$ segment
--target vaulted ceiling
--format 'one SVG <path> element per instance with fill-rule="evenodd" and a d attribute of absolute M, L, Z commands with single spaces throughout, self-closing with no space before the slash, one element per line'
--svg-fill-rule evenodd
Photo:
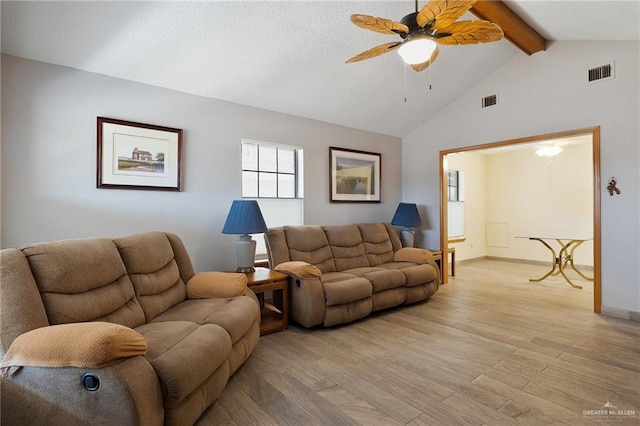
<path fill-rule="evenodd" d="M 442 46 L 438 58 L 431 67 L 419 74 L 406 67 L 395 52 L 354 64 L 345 64 L 345 60 L 364 50 L 396 39 L 392 36 L 362 30 L 351 23 L 348 16 L 357 13 L 398 20 L 415 9 L 413 0 L 373 1 L 327 1 L 220 1 L 198 2 L 21 2 L 2 1 L 2 52 L 8 54 L 213 98 L 396 136 L 406 135 L 442 108 L 514 57 L 525 53 L 506 39 L 494 43 L 463 46 Z M 640 1 L 505 1 L 506 6 L 551 44 L 557 40 L 640 40 Z M 483 17 L 482 5 L 478 4 L 474 13 Z M 462 19 L 478 19 L 468 12 Z"/>

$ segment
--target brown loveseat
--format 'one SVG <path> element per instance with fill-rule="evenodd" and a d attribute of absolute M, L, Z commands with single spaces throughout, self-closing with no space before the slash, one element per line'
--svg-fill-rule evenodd
<path fill-rule="evenodd" d="M 0 356 L 6 360 L 23 337 L 39 333 L 40 354 L 57 345 L 57 341 L 46 342 L 49 331 L 73 328 L 72 344 L 87 338 L 82 330 L 99 326 L 117 327 L 136 335 L 146 351 L 144 355 L 129 356 L 101 368 L 24 366 L 1 380 L 1 422 L 8 425 L 44 424 L 51 425 L 192 425 L 220 394 L 230 377 L 247 359 L 258 342 L 260 315 L 257 299 L 251 290 L 241 286 L 237 297 L 187 298 L 187 283 L 195 274 L 188 254 L 181 240 L 174 234 L 151 232 L 113 239 L 103 238 L 80 239 L 36 244 L 0 251 L 1 278 L 0 293 Z M 55 358 L 66 358 L 68 353 L 51 354 Z M 69 351 L 84 349 L 70 344 Z M 125 352 L 135 347 L 131 345 L 122 347 Z"/>
<path fill-rule="evenodd" d="M 399 305 L 412 303 L 428 299 L 438 290 L 440 282 L 439 269 L 428 250 L 402 247 L 398 231 L 389 223 L 366 223 L 365 224 L 334 226 L 288 226 L 270 229 L 265 235 L 270 267 L 289 274 L 289 294 L 291 319 L 306 327 L 318 325 L 330 326 L 353 321 L 364 317 L 375 311 Z"/>

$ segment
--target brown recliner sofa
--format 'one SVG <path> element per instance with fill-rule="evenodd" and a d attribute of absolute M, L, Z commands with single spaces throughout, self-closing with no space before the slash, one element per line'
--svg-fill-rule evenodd
<path fill-rule="evenodd" d="M 8 425 L 44 424 L 51 425 L 192 425 L 221 393 L 229 378 L 248 358 L 259 339 L 260 312 L 257 298 L 249 288 L 237 297 L 187 298 L 186 283 L 195 275 L 192 264 L 182 241 L 173 233 L 150 232 L 112 239 L 104 238 L 78 239 L 34 244 L 0 251 L 1 282 L 0 289 L 0 357 L 5 358 L 12 342 L 20 336 L 67 327 L 71 324 L 114 323 L 135 330 L 147 342 L 146 354 L 128 357 L 102 368 L 24 366 L 1 380 L 1 423 Z"/>
<path fill-rule="evenodd" d="M 331 326 L 354 321 L 367 316 L 372 312 L 404 304 L 408 304 L 428 299 L 438 290 L 440 282 L 440 271 L 428 250 L 409 248 L 403 248 L 398 231 L 390 223 L 365 223 L 351 225 L 329 226 L 287 226 L 269 229 L 265 235 L 270 267 L 288 274 L 291 319 L 307 328 L 318 325 Z"/>

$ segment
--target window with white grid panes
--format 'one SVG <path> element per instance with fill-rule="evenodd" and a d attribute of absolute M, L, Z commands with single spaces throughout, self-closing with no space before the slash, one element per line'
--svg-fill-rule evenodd
<path fill-rule="evenodd" d="M 288 225 L 304 225 L 303 154 L 302 148 L 242 139 L 242 197 L 257 200 L 266 223 L 269 228 Z M 253 237 L 257 241 L 256 260 L 266 259 L 266 248 L 263 237 Z"/>
<path fill-rule="evenodd" d="M 288 199 L 303 198 L 301 179 L 302 159 L 303 151 L 299 148 L 242 140 L 242 198 L 269 198 Z"/>

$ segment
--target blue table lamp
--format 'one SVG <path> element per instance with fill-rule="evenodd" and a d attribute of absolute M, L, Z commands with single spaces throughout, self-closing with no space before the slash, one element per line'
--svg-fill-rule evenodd
<path fill-rule="evenodd" d="M 421 226 L 421 220 L 415 203 L 400 203 L 391 221 L 392 225 L 399 226 L 403 228 L 400 233 L 403 247 L 414 247 L 415 232 L 413 228 Z"/>
<path fill-rule="evenodd" d="M 236 255 L 237 265 L 236 272 L 255 272 L 254 266 L 256 246 L 256 241 L 252 239 L 251 234 L 267 233 L 267 227 L 257 201 L 253 200 L 234 200 L 231 207 L 222 231 L 223 234 L 240 234 L 239 240 L 236 243 Z"/>

